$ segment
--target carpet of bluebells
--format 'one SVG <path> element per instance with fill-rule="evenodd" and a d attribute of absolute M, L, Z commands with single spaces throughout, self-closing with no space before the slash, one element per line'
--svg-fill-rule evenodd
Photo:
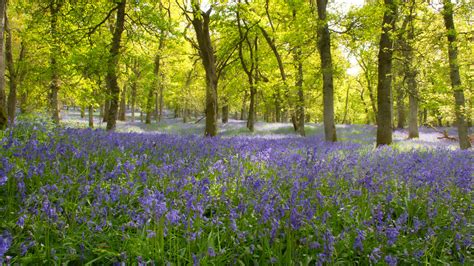
<path fill-rule="evenodd" d="M 208 138 L 192 135 L 110 133 L 100 130 L 54 128 L 42 124 L 19 124 L 16 128 L 0 133 L 0 264 L 56 263 L 78 265 L 82 264 L 195 265 L 292 265 L 351 264 L 371 265 L 424 264 L 473 264 L 473 227 L 472 196 L 474 165 L 474 152 L 439 148 L 401 150 L 394 148 L 375 149 L 371 146 L 348 142 L 332 144 L 325 143 L 320 135 L 305 138 L 293 137 L 274 139 L 244 136 Z"/>

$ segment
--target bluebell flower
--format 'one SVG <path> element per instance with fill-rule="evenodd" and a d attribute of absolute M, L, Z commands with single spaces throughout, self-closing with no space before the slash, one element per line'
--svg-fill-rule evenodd
<path fill-rule="evenodd" d="M 5 230 L 0 237 L 0 263 L 6 253 L 9 249 L 12 244 L 13 240 L 11 233 L 9 231 Z"/>
<path fill-rule="evenodd" d="M 0 173 L 0 186 L 4 186 L 7 182 L 8 181 L 8 177 L 4 174 Z"/>
<path fill-rule="evenodd" d="M 377 263 L 380 259 L 382 255 L 382 251 L 381 251 L 380 247 L 377 247 L 373 249 L 369 256 L 370 261 L 373 263 Z"/>
<path fill-rule="evenodd" d="M 178 223 L 180 219 L 179 211 L 174 209 L 171 209 L 166 215 L 166 219 L 172 224 L 174 225 Z"/>
<path fill-rule="evenodd" d="M 147 230 L 147 238 L 154 238 L 156 236 L 156 232 L 155 232 L 151 230 Z"/>
<path fill-rule="evenodd" d="M 385 262 L 390 266 L 396 266 L 397 264 L 397 258 L 390 255 L 386 255 L 388 256 L 385 256 Z"/>
<path fill-rule="evenodd" d="M 365 238 L 365 232 L 362 230 L 356 229 L 357 235 L 354 242 L 353 247 L 354 249 L 359 251 L 362 252 L 364 250 L 363 243 L 362 243 Z"/>
<path fill-rule="evenodd" d="M 397 228 L 393 227 L 388 227 L 386 230 L 387 244 L 390 246 L 392 246 L 397 240 L 399 234 L 399 230 Z"/>
<path fill-rule="evenodd" d="M 207 252 L 209 257 L 215 257 L 216 255 L 215 250 L 211 247 L 208 248 L 208 252 Z"/>

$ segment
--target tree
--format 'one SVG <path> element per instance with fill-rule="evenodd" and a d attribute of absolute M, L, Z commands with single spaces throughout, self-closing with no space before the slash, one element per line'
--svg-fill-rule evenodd
<path fill-rule="evenodd" d="M 418 93 L 417 84 L 416 80 L 417 72 L 414 65 L 414 50 L 413 45 L 415 37 L 415 29 L 414 25 L 415 21 L 415 10 L 416 0 L 411 0 L 410 6 L 404 22 L 407 26 L 407 30 L 406 37 L 402 37 L 402 47 L 404 58 L 404 64 L 405 78 L 407 90 L 409 98 L 409 119 L 408 128 L 409 134 L 408 138 L 419 138 L 418 125 Z"/>
<path fill-rule="evenodd" d="M 247 128 L 252 132 L 254 132 L 254 128 L 256 113 L 256 107 L 255 105 L 257 92 L 258 72 L 258 35 L 255 35 L 253 42 L 249 36 L 249 26 L 247 22 L 243 19 L 241 19 L 239 9 L 238 7 L 236 13 L 238 29 L 240 38 L 242 40 L 239 44 L 239 58 L 243 69 L 247 76 L 250 89 L 250 102 L 247 123 Z M 249 55 L 248 61 L 244 56 L 244 44 L 246 44 Z M 242 3 L 238 0 L 239 6 Z M 245 27 L 245 33 L 243 32 Z"/>
<path fill-rule="evenodd" d="M 59 45 L 58 20 L 59 13 L 64 3 L 63 0 L 50 0 L 49 6 L 50 18 L 50 29 L 52 42 L 50 47 L 50 70 L 51 78 L 49 99 L 50 103 L 50 108 L 53 122 L 58 124 L 60 120 L 60 115 L 58 93 L 60 89 L 60 80 L 58 68 L 58 59 L 60 50 Z"/>
<path fill-rule="evenodd" d="M 210 33 L 210 16 L 213 9 L 211 7 L 206 11 L 201 10 L 198 0 L 192 0 L 191 3 L 193 17 L 191 21 L 195 31 L 198 44 L 199 54 L 206 73 L 206 93 L 205 116 L 206 118 L 205 131 L 204 135 L 208 137 L 212 137 L 217 135 L 218 128 L 217 127 L 217 93 L 218 79 L 216 61 L 214 50 L 211 40 Z"/>
<path fill-rule="evenodd" d="M 8 18 L 5 13 L 5 30 L 7 34 L 6 42 L 5 46 L 6 54 L 6 64 L 8 69 L 9 75 L 9 86 L 10 90 L 8 95 L 7 108 L 8 120 L 10 125 L 13 125 L 14 123 L 16 109 L 17 95 L 17 72 L 14 66 L 13 58 L 12 45 L 12 32 L 8 22 Z M 22 47 L 19 58 L 20 64 L 24 56 L 24 47 Z"/>
<path fill-rule="evenodd" d="M 116 122 L 118 109 L 120 89 L 118 85 L 117 79 L 117 71 L 119 60 L 121 40 L 122 34 L 124 30 L 125 14 L 126 4 L 126 0 L 122 0 L 117 3 L 117 15 L 113 35 L 107 66 L 106 84 L 110 95 L 110 106 L 108 110 L 107 119 L 107 130 L 114 130 L 116 126 Z"/>
<path fill-rule="evenodd" d="M 455 101 L 455 110 L 456 122 L 458 130 L 458 135 L 460 147 L 462 149 L 467 149 L 471 147 L 468 135 L 468 129 L 465 114 L 465 105 L 464 92 L 462 87 L 458 61 L 457 35 L 454 23 L 453 14 L 453 3 L 449 0 L 443 0 L 443 17 L 447 33 L 448 47 L 448 54 L 450 73 L 451 85 L 453 90 Z"/>
<path fill-rule="evenodd" d="M 288 86 L 287 81 L 287 77 L 284 66 L 282 58 L 275 43 L 275 38 L 270 36 L 266 29 L 259 25 L 259 29 L 261 30 L 262 34 L 272 51 L 277 61 L 282 82 L 285 90 L 287 90 Z M 278 86 L 275 95 L 275 111 L 276 122 L 281 122 L 281 110 L 282 106 L 281 100 L 280 89 Z M 267 18 L 272 30 L 272 33 L 275 34 L 275 29 L 269 10 L 269 0 L 266 0 L 265 9 Z M 294 127 L 296 126 L 294 123 Z"/>
<path fill-rule="evenodd" d="M 5 18 L 6 0 L 0 0 L 0 130 L 6 127 L 7 123 L 6 108 L 6 104 L 5 81 L 5 60 L 3 43 L 4 43 L 5 22 Z"/>
<path fill-rule="evenodd" d="M 329 29 L 327 21 L 327 0 L 317 0 L 317 8 L 319 21 L 318 30 L 318 48 L 320 55 L 322 72 L 323 74 L 323 117 L 325 137 L 325 141 L 335 142 L 337 139 L 334 117 L 334 99 L 333 76 L 333 69 L 331 53 L 331 46 Z"/>
<path fill-rule="evenodd" d="M 376 143 L 377 147 L 383 145 L 390 145 L 392 142 L 392 69 L 393 43 L 391 36 L 395 29 L 397 7 L 396 0 L 384 0 L 384 4 L 385 8 L 382 25 L 382 31 L 379 44 L 378 65 L 377 103 L 378 110 L 377 127 L 377 134 Z"/>
<path fill-rule="evenodd" d="M 301 136 L 305 136 L 305 101 L 303 87 L 303 68 L 301 48 L 296 46 L 294 49 L 294 56 L 296 72 L 296 76 L 295 85 L 298 90 L 298 100 L 297 111 L 296 115 L 298 122 L 298 132 Z"/>

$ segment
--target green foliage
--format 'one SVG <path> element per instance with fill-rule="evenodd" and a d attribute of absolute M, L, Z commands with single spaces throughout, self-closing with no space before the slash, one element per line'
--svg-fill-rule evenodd
<path fill-rule="evenodd" d="M 296 70 L 294 50 L 301 49 L 303 68 L 303 87 L 306 113 L 310 121 L 322 121 L 322 86 L 319 57 L 317 51 L 317 16 L 315 8 L 309 1 L 300 0 L 268 2 L 261 0 L 245 2 L 216 1 L 203 8 L 211 7 L 211 35 L 217 62 L 227 63 L 220 74 L 218 93 L 219 106 L 228 105 L 231 114 L 240 113 L 249 103 L 249 87 L 238 58 L 237 46 L 241 42 L 236 22 L 236 10 L 239 9 L 241 20 L 247 22 L 249 40 L 258 37 L 259 81 L 257 85 L 257 120 L 274 121 L 278 94 L 281 99 L 281 111 L 289 113 L 297 103 Z M 18 87 L 20 105 L 23 112 L 47 110 L 51 74 L 49 53 L 56 53 L 59 67 L 61 103 L 66 105 L 102 107 L 107 99 L 105 75 L 114 22 L 113 11 L 114 1 L 77 1 L 63 0 L 58 18 L 58 37 L 53 41 L 50 31 L 50 15 L 46 11 L 51 0 L 36 1 L 13 1 L 9 4 L 8 13 L 13 31 L 14 60 L 18 59 L 22 46 L 26 52 L 25 59 L 17 64 L 18 74 L 22 77 Z M 195 36 L 185 14 L 190 15 L 190 7 L 170 0 L 150 1 L 130 1 L 127 10 L 126 31 L 121 50 L 119 85 L 125 90 L 126 104 L 131 107 L 132 87 L 136 88 L 135 106 L 137 111 L 146 109 L 150 90 L 156 95 L 162 87 L 165 109 L 204 112 L 205 76 L 194 41 Z M 330 1 L 328 19 L 331 31 L 332 53 L 334 69 L 336 122 L 357 123 L 375 122 L 375 111 L 372 107 L 377 99 L 376 90 L 378 41 L 383 8 L 377 0 L 358 8 L 341 9 L 338 1 Z M 446 37 L 441 12 L 425 1 L 414 0 L 416 19 L 414 27 L 415 39 L 413 43 L 421 110 L 427 109 L 429 123 L 435 122 L 439 116 L 445 121 L 453 122 L 453 101 L 448 72 Z M 468 0 L 455 3 L 455 21 L 458 32 L 459 62 L 467 106 L 465 112 L 472 115 L 473 73 L 473 49 L 470 15 L 473 6 Z M 283 83 L 276 59 L 260 28 L 268 33 L 281 57 L 287 80 Z M 391 33 L 394 38 L 401 34 L 402 18 L 409 13 L 409 2 L 402 4 L 399 12 L 398 31 Z M 396 52 L 395 69 L 403 67 L 401 53 Z M 160 74 L 155 74 L 155 59 L 158 55 L 161 61 Z M 249 61 L 249 50 L 243 49 L 244 60 Z M 396 73 L 395 79 L 403 84 L 403 77 Z M 349 75 L 348 68 L 357 70 Z M 193 76 L 187 85 L 189 72 Z"/>

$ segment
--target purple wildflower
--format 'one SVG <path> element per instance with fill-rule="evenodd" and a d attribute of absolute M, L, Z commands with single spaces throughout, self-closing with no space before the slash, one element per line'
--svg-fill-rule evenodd
<path fill-rule="evenodd" d="M 0 186 L 4 186 L 7 182 L 8 181 L 8 177 L 5 175 L 0 175 Z"/>
<path fill-rule="evenodd" d="M 385 256 L 385 262 L 390 266 L 396 266 L 397 264 L 397 258 L 390 255 L 386 255 L 388 256 Z"/>
<path fill-rule="evenodd" d="M 180 218 L 179 211 L 174 209 L 171 209 L 166 215 L 166 219 L 172 224 L 174 225 L 178 223 Z"/>
<path fill-rule="evenodd" d="M 390 227 L 386 229 L 387 244 L 390 246 L 394 245 L 397 240 L 399 233 L 398 229 L 394 227 Z"/>
<path fill-rule="evenodd" d="M 361 230 L 357 229 L 357 235 L 354 242 L 353 247 L 354 249 L 359 251 L 362 252 L 364 248 L 363 247 L 363 243 L 362 243 L 365 238 L 365 234 L 363 230 Z"/>
<path fill-rule="evenodd" d="M 9 231 L 7 231 L 5 230 L 0 237 L 0 265 L 2 261 L 5 254 L 9 249 L 11 245 L 13 240 L 12 236 Z"/>
<path fill-rule="evenodd" d="M 381 249 L 379 248 L 381 247 L 377 247 L 375 248 L 374 248 L 369 256 L 369 258 L 372 263 L 376 263 L 380 260 L 382 253 Z"/>
<path fill-rule="evenodd" d="M 215 250 L 211 247 L 208 248 L 208 252 L 207 252 L 209 257 L 215 257 L 216 255 Z"/>

